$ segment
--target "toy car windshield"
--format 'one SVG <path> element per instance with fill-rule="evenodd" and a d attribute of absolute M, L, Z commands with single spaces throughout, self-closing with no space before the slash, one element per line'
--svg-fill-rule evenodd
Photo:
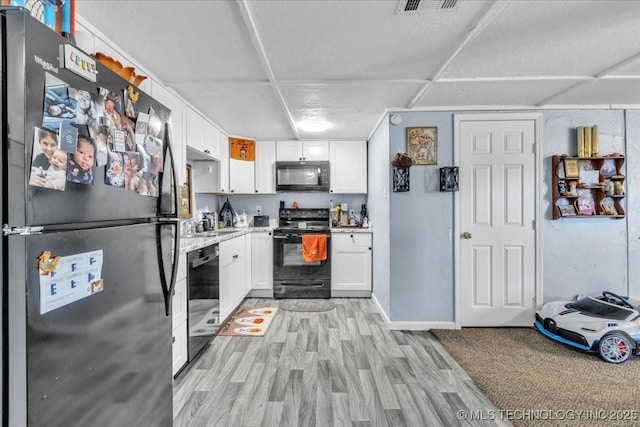
<path fill-rule="evenodd" d="M 627 319 L 633 312 L 628 309 L 610 304 L 592 298 L 583 298 L 569 304 L 567 304 L 567 308 L 578 310 L 585 315 L 610 319 L 621 320 Z"/>

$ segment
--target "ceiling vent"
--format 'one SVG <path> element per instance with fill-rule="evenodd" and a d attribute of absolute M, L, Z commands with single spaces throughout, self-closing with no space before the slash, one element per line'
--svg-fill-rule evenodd
<path fill-rule="evenodd" d="M 419 14 L 423 11 L 453 11 L 458 9 L 462 0 L 399 0 L 397 14 L 408 15 L 415 15 Z"/>

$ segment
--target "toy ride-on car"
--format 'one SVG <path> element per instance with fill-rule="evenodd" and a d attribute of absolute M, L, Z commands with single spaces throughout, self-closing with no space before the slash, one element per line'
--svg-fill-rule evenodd
<path fill-rule="evenodd" d="M 534 327 L 544 335 L 554 340 L 588 352 L 597 352 L 603 361 L 619 364 L 628 360 L 632 354 L 640 354 L 640 313 L 638 309 L 638 303 L 626 297 L 622 297 L 608 291 L 604 291 L 601 296 L 595 297 L 588 296 L 570 301 L 555 301 L 544 304 L 536 313 Z"/>

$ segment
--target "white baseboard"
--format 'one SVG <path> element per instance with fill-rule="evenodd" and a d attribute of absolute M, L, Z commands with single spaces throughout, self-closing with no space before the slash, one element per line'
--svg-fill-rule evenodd
<path fill-rule="evenodd" d="M 390 330 L 419 330 L 417 331 L 435 329 L 457 329 L 455 322 L 451 321 L 446 322 L 444 321 L 391 321 L 386 313 L 382 308 L 379 302 L 375 296 L 375 294 L 371 294 L 371 298 L 377 307 L 387 326 Z"/>

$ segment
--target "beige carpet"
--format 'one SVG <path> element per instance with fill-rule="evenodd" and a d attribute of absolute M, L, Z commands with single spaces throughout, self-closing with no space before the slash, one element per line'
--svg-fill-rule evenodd
<path fill-rule="evenodd" d="M 640 424 L 640 357 L 634 356 L 624 364 L 614 365 L 601 361 L 597 355 L 584 353 L 548 339 L 532 328 L 465 328 L 461 330 L 431 330 L 433 334 L 480 388 L 500 410 L 507 411 L 511 422 L 516 426 L 591 426 L 614 425 L 635 426 Z"/>

